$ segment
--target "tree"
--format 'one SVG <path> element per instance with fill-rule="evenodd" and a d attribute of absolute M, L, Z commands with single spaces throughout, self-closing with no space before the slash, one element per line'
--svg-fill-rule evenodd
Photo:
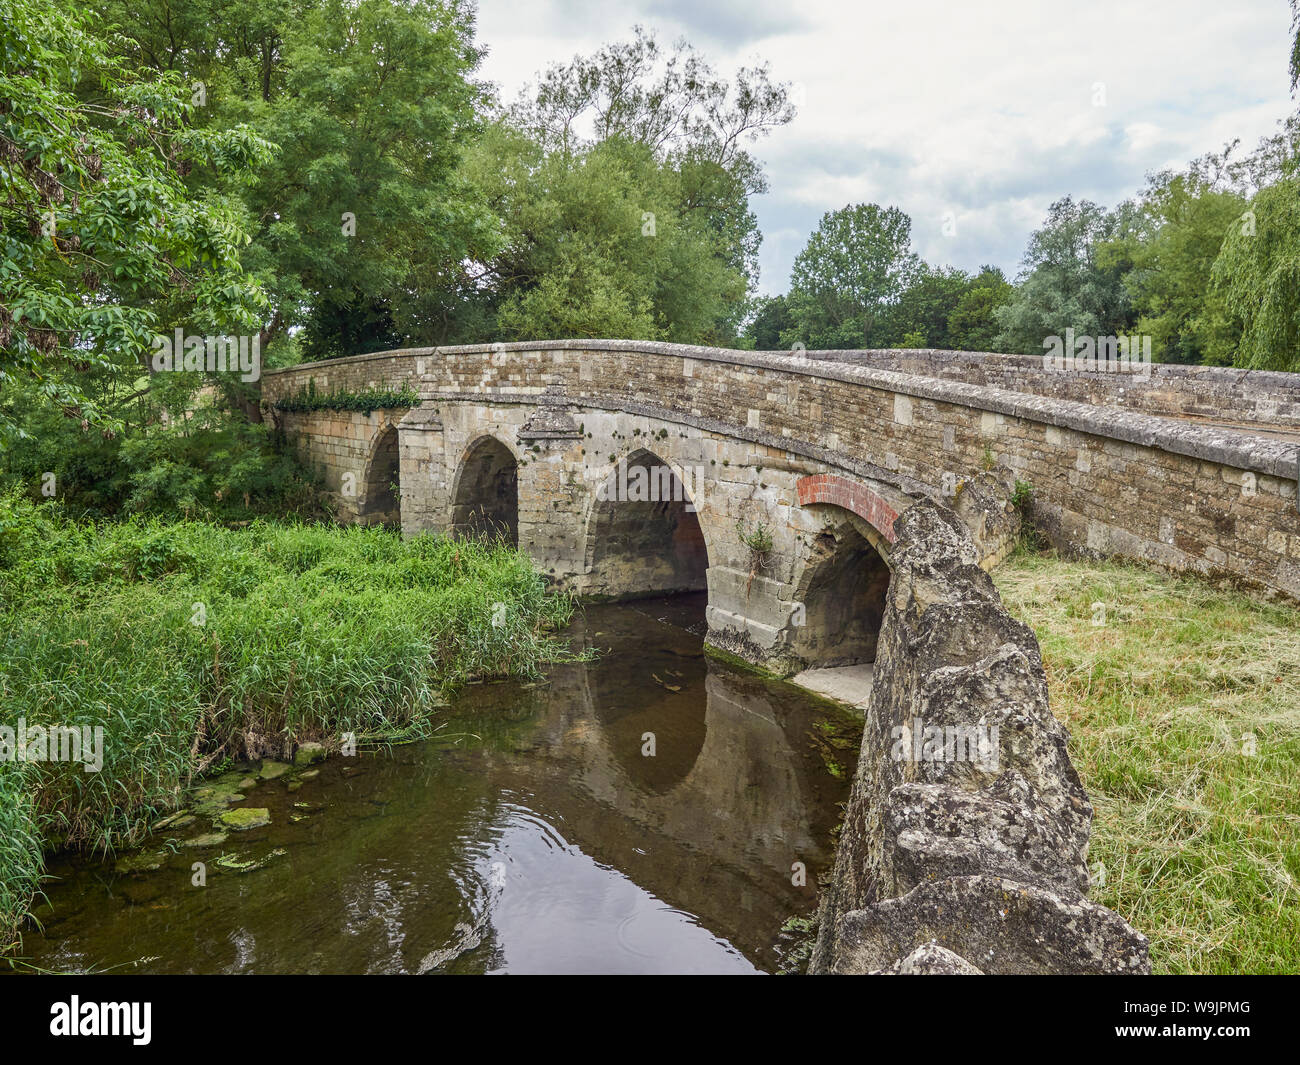
<path fill-rule="evenodd" d="M 272 146 L 243 124 L 217 131 L 194 128 L 191 91 L 175 73 L 144 75 L 110 53 L 91 16 L 65 11 L 37 0 L 0 0 L 0 102 L 0 151 L 4 192 L 0 217 L 0 384 L 21 386 L 22 395 L 61 407 L 67 414 L 112 431 L 118 418 L 112 406 L 95 399 L 146 375 L 155 336 L 182 325 L 189 333 L 239 334 L 256 327 L 267 307 L 262 288 L 241 268 L 240 253 L 247 241 L 240 204 L 217 192 L 188 189 L 183 177 L 197 166 L 228 179 L 250 174 L 270 158 Z M 17 431 L 13 413 L 0 409 L 0 434 Z"/>
<path fill-rule="evenodd" d="M 747 198 L 766 187 L 761 169 L 741 145 L 791 117 L 784 87 L 771 84 L 763 67 L 741 70 L 731 82 L 719 78 L 685 44 L 663 54 L 652 36 L 638 29 L 636 38 L 547 70 L 539 86 L 493 123 L 478 146 L 467 155 L 463 174 L 502 222 L 499 252 L 475 262 L 448 313 L 449 329 L 467 339 L 575 337 L 640 337 L 699 343 L 730 342 L 736 334 L 757 276 L 758 228 Z"/>
<path fill-rule="evenodd" d="M 1141 219 L 1128 243 L 1127 254 L 1133 266 L 1124 279 L 1137 317 L 1137 332 L 1152 336 L 1153 356 L 1159 361 L 1185 363 L 1230 362 L 1238 338 L 1217 291 L 1211 285 L 1211 271 L 1230 225 L 1240 219 L 1246 207 L 1246 198 L 1231 185 L 1228 158 L 1235 145 L 1229 145 L 1223 153 L 1208 155 L 1193 162 L 1186 172 L 1163 171 L 1148 177 L 1147 186 L 1134 205 Z"/>
<path fill-rule="evenodd" d="M 997 318 L 997 311 L 1011 300 L 1014 289 L 1006 280 L 1002 271 L 994 266 L 985 264 L 960 295 L 948 319 L 948 333 L 950 346 L 956 350 L 979 351 L 996 351 L 1000 327 Z"/>
<path fill-rule="evenodd" d="M 1293 14 L 1292 25 L 1293 41 L 1290 59 L 1290 67 L 1291 87 L 1293 94 L 1300 85 L 1300 0 L 1290 0 Z"/>
<path fill-rule="evenodd" d="M 1126 332 L 1133 318 L 1122 280 L 1128 264 L 1114 242 L 1131 219 L 1109 214 L 1093 202 L 1066 197 L 1051 204 L 1045 224 L 1032 235 L 1023 263 L 1024 269 L 1013 299 L 996 312 L 1001 331 L 996 343 L 1003 350 L 1026 354 L 1042 354 L 1047 336 L 1064 336 L 1068 327 L 1077 334 L 1098 337 Z"/>
<path fill-rule="evenodd" d="M 905 347 L 953 348 L 948 322 L 962 295 L 969 287 L 971 279 L 964 271 L 949 267 L 934 267 L 921 262 L 912 281 L 900 295 L 888 342 Z"/>
<path fill-rule="evenodd" d="M 775 350 L 782 346 L 782 335 L 792 327 L 793 323 L 785 295 L 760 298 L 754 302 L 754 308 L 745 330 L 745 339 L 749 347 L 756 350 Z"/>
<path fill-rule="evenodd" d="M 910 248 L 911 219 L 897 208 L 882 208 L 875 204 L 858 204 L 825 214 L 794 262 L 788 304 L 794 324 L 783 342 L 801 341 L 812 349 L 887 346 L 890 340 L 895 306 L 920 269 L 920 261 Z"/>
<path fill-rule="evenodd" d="M 471 80 L 481 56 L 473 44 L 473 10 L 461 0 L 211 0 L 177 7 L 166 0 L 99 0 L 127 34 L 126 54 L 159 70 L 180 70 L 205 100 L 198 114 L 211 129 L 246 122 L 282 148 L 277 167 L 260 172 L 255 182 L 232 187 L 201 171 L 192 180 L 224 189 L 244 202 L 254 222 L 253 240 L 245 256 L 246 267 L 263 281 L 273 301 L 260 338 L 270 351 L 287 343 L 292 329 L 305 357 L 340 355 L 435 338 L 451 291 L 463 282 L 464 264 L 494 252 L 499 229 L 460 176 L 461 154 L 476 135 L 484 91 Z"/>
<path fill-rule="evenodd" d="M 1249 368 L 1300 371 L 1300 302 L 1295 298 L 1300 289 L 1300 177 L 1289 177 L 1259 191 L 1250 202 L 1248 214 L 1230 225 L 1211 273 L 1216 293 L 1222 297 L 1226 311 L 1242 324 L 1240 341 L 1235 354 L 1235 364 Z"/>

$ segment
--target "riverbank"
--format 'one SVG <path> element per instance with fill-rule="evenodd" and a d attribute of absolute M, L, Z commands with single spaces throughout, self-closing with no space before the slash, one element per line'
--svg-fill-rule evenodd
<path fill-rule="evenodd" d="M 163 821 L 141 847 L 108 860 L 67 852 L 49 856 L 47 897 L 34 908 L 43 930 L 25 933 L 19 970 L 66 973 L 741 973 L 798 967 L 788 923 L 809 923 L 815 911 L 817 883 L 831 868 L 833 834 L 855 765 L 861 720 L 790 686 L 719 665 L 703 653 L 703 595 L 586 606 L 564 630 L 576 660 L 547 665 L 538 681 L 500 678 L 465 685 L 450 695 L 432 736 L 305 764 L 321 752 L 300 747 L 294 766 L 275 760 L 235 764 L 207 778 L 183 814 Z"/>
<path fill-rule="evenodd" d="M 305 741 L 337 749 L 344 735 L 427 730 L 442 691 L 476 675 L 538 675 L 540 663 L 569 653 L 553 633 L 571 617 L 572 602 L 549 592 L 527 558 L 513 549 L 424 537 L 406 541 L 387 530 L 257 522 L 239 531 L 201 523 L 130 522 L 95 525 L 70 520 L 53 505 L 34 505 L 15 494 L 0 498 L 0 723 L 27 740 L 27 758 L 0 758 L 0 954 L 12 950 L 41 875 L 45 848 L 59 845 L 106 853 L 131 845 L 178 805 L 192 780 L 230 760 L 287 759 Z"/>
<path fill-rule="evenodd" d="M 1165 973 L 1293 973 L 1300 969 L 1300 794 L 1296 784 L 1300 753 L 1300 612 L 1190 578 L 1180 579 L 1140 567 L 1018 552 L 992 574 L 1010 613 L 1034 627 L 1049 678 L 1052 711 L 1071 731 L 1070 754 L 1095 807 L 1089 856 L 1094 900 L 1117 911 L 1150 937 L 1153 969 Z"/>

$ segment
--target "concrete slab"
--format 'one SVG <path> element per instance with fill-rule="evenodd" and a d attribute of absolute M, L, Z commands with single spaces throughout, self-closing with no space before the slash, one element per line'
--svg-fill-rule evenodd
<path fill-rule="evenodd" d="M 874 664 L 858 664 L 847 666 L 806 670 L 792 677 L 792 683 L 824 696 L 865 711 L 871 691 L 874 669 Z"/>

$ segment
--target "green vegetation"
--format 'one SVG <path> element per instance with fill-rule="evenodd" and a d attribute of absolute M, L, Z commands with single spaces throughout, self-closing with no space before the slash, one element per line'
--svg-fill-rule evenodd
<path fill-rule="evenodd" d="M 1300 970 L 1300 794 L 1295 785 L 1300 760 L 1300 615 L 1291 607 L 1268 604 L 1205 582 L 1112 563 L 1076 562 L 1027 552 L 1014 555 L 993 574 L 1008 609 L 1035 629 L 1044 655 L 1054 714 L 1072 730 L 1071 755 L 1095 807 L 1090 858 L 1094 881 L 1092 898 L 1113 908 L 1150 937 L 1155 971 L 1179 973 L 1282 973 Z"/>
<path fill-rule="evenodd" d="M 10 943 L 41 868 L 42 844 L 56 842 L 107 852 L 137 841 L 155 819 L 176 806 L 188 781 L 225 757 L 286 756 L 294 743 L 426 726 L 440 690 L 477 674 L 537 674 L 540 662 L 566 653 L 551 633 L 570 616 L 570 601 L 549 593 L 525 556 L 502 546 L 426 537 L 404 540 L 383 530 L 255 523 L 244 531 L 207 524 L 138 520 L 94 525 L 68 519 L 56 505 L 38 506 L 13 493 L 0 499 L 0 687 L 6 703 L 5 724 L 103 726 L 103 769 L 88 774 L 80 764 L 0 762 L 0 946 Z"/>
<path fill-rule="evenodd" d="M 192 92 L 174 72 L 147 73 L 114 52 L 101 24 L 72 6 L 37 0 L 0 0 L 0 184 L 0 385 L 23 384 L 29 400 L 113 427 L 115 415 L 100 404 L 97 388 L 106 379 L 138 377 L 157 333 L 185 322 L 195 332 L 242 333 L 253 326 L 267 306 L 261 283 L 243 269 L 244 216 L 238 203 L 216 192 L 216 184 L 241 180 L 270 159 L 272 145 L 243 123 L 207 130 L 195 127 Z M 186 185 L 182 175 L 196 167 L 212 175 L 213 187 L 201 192 Z M 0 441 L 14 434 L 6 403 L 0 406 Z"/>
<path fill-rule="evenodd" d="M 211 393 L 177 401 L 190 406 L 183 417 L 165 417 L 157 399 L 138 398 L 139 412 L 118 432 L 97 430 L 43 407 L 21 412 L 16 420 L 26 434 L 0 453 L 0 492 L 18 489 L 34 501 L 57 498 L 70 512 L 93 520 L 130 514 L 242 523 L 257 517 L 312 519 L 330 517 L 318 497 L 314 478 L 288 454 L 276 449 L 270 427 L 231 416 Z"/>
<path fill-rule="evenodd" d="M 275 409 L 288 412 L 306 412 L 330 410 L 363 412 L 368 415 L 374 410 L 417 406 L 420 401 L 419 393 L 408 384 L 399 389 L 370 388 L 360 391 L 336 389 L 324 394 L 318 391 L 313 377 L 297 395 L 280 400 L 275 403 Z"/>

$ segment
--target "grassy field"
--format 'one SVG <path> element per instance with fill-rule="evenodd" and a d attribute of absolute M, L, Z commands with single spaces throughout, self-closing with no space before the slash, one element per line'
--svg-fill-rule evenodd
<path fill-rule="evenodd" d="M 1116 910 L 1150 937 L 1154 970 L 1175 973 L 1300 973 L 1300 609 L 1271 604 L 1194 579 L 1176 579 L 1147 569 L 1111 563 L 1069 562 L 1050 555 L 1017 553 L 994 573 L 1008 609 L 1036 630 L 1047 666 L 1054 714 L 1071 728 L 1071 755 L 1096 808 L 1090 854 L 1096 900 Z"/>
<path fill-rule="evenodd" d="M 440 690 L 474 674 L 535 674 L 543 661 L 565 653 L 552 634 L 571 614 L 569 599 L 549 593 L 527 558 L 513 549 L 425 537 L 408 540 L 379 529 L 260 524 L 237 530 L 195 522 L 85 523 L 12 494 L 0 498 L 0 724 L 101 726 L 104 738 L 102 771 L 89 773 L 79 764 L 0 759 L 0 954 L 10 947 L 41 873 L 43 846 L 58 842 L 107 852 L 138 840 L 159 815 L 175 807 L 191 777 L 227 758 L 286 757 L 296 741 L 315 740 L 337 745 L 341 735 L 428 728 Z"/>

